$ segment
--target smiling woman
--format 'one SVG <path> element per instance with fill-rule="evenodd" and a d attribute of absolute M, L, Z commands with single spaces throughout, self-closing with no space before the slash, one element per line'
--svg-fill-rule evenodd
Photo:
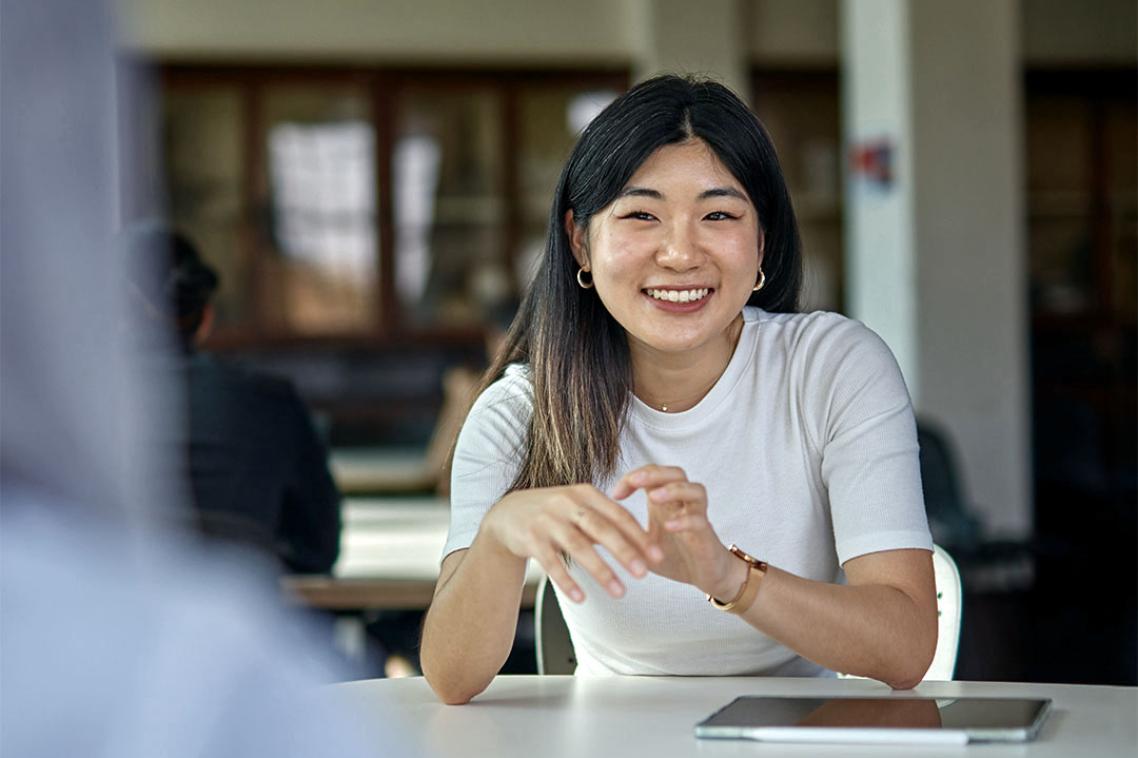
<path fill-rule="evenodd" d="M 921 679 L 936 648 L 936 612 L 929 537 L 922 499 L 913 413 L 907 392 L 889 349 L 865 326 L 831 313 L 795 313 L 801 276 L 798 229 L 774 149 L 760 122 L 735 95 L 718 83 L 665 76 L 643 83 L 609 105 L 583 132 L 557 185 L 542 264 L 456 443 L 452 473 L 452 522 L 434 601 L 425 623 L 421 658 L 427 679 L 443 701 L 462 703 L 484 690 L 511 650 L 527 558 L 538 561 L 557 587 L 582 673 L 713 675 L 750 674 L 824 676 L 838 669 L 908 688 Z"/>

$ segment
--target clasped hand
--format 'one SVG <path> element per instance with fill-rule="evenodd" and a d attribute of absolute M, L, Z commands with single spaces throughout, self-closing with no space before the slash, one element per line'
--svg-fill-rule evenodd
<path fill-rule="evenodd" d="M 688 480 L 684 471 L 677 467 L 649 465 L 630 471 L 617 482 L 610 497 L 589 484 L 514 491 L 502 499 L 488 513 L 484 525 L 490 537 L 514 556 L 535 559 L 558 587 L 575 602 L 583 602 L 585 593 L 569 573 L 563 556 L 584 569 L 614 597 L 622 597 L 626 589 L 612 568 L 598 553 L 595 546 L 603 546 L 633 577 L 642 578 L 650 571 L 670 579 L 693 585 L 712 595 L 731 597 L 732 569 L 737 562 L 718 539 L 707 518 L 707 494 L 703 485 Z M 645 529 L 619 502 L 642 488 L 648 499 L 648 525 Z"/>

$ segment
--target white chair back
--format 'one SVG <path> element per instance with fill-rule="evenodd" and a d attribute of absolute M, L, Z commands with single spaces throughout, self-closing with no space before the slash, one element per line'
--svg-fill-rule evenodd
<path fill-rule="evenodd" d="M 933 660 L 923 680 L 935 680 L 948 681 L 953 680 L 958 651 L 961 631 L 963 597 L 961 577 L 957 566 L 948 552 L 938 545 L 934 545 L 933 564 L 937 597 L 938 619 L 938 641 Z"/>

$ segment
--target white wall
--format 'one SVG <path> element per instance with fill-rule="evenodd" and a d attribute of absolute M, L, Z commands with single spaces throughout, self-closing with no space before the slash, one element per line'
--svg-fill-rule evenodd
<path fill-rule="evenodd" d="M 1010 535 L 1031 533 L 1029 364 L 1024 235 L 1023 146 L 1017 16 L 1013 3 L 969 0 L 944 3 L 910 0 L 913 39 L 912 62 L 914 209 L 917 272 L 920 397 L 918 411 L 947 425 L 959 456 L 967 493 L 977 502 L 989 530 Z"/>

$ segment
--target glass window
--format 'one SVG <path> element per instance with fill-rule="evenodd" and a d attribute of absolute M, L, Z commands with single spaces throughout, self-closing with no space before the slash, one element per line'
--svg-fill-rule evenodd
<path fill-rule="evenodd" d="M 261 276 L 261 300 L 267 322 L 302 334 L 338 334 L 373 330 L 378 318 L 379 295 L 377 254 L 376 143 L 365 87 L 291 84 L 266 87 L 263 98 L 265 166 L 264 189 L 265 234 Z"/>
<path fill-rule="evenodd" d="M 241 92 L 235 87 L 213 87 L 170 90 L 163 100 L 163 145 L 169 213 L 173 223 L 197 244 L 204 258 L 218 270 L 222 282 L 214 304 L 219 328 L 248 325 L 253 319 L 254 302 L 250 295 L 254 279 L 252 262 L 241 244 L 245 209 L 243 177 L 246 165 L 246 154 L 243 148 L 244 114 Z"/>
<path fill-rule="evenodd" d="M 544 251 L 552 195 L 564 164 L 579 134 L 596 115 L 619 94 L 614 90 L 565 86 L 548 88 L 527 88 L 519 94 L 520 140 L 518 163 L 518 186 L 521 221 L 521 232 L 518 238 L 518 248 L 514 252 L 514 274 L 522 288 L 528 284 Z"/>
<path fill-rule="evenodd" d="M 801 306 L 805 310 L 841 310 L 843 303 L 843 243 L 841 197 L 841 147 L 838 78 L 835 74 L 783 74 L 758 76 L 756 110 L 774 142 L 795 210 L 802 241 L 804 277 Z"/>
<path fill-rule="evenodd" d="M 461 89 L 408 88 L 398 96 L 392 161 L 395 262 L 395 287 L 404 323 L 417 327 L 469 327 L 481 323 L 490 312 L 513 297 L 514 288 L 503 247 L 506 206 L 504 191 L 503 131 L 501 94 L 489 88 L 469 87 Z"/>

